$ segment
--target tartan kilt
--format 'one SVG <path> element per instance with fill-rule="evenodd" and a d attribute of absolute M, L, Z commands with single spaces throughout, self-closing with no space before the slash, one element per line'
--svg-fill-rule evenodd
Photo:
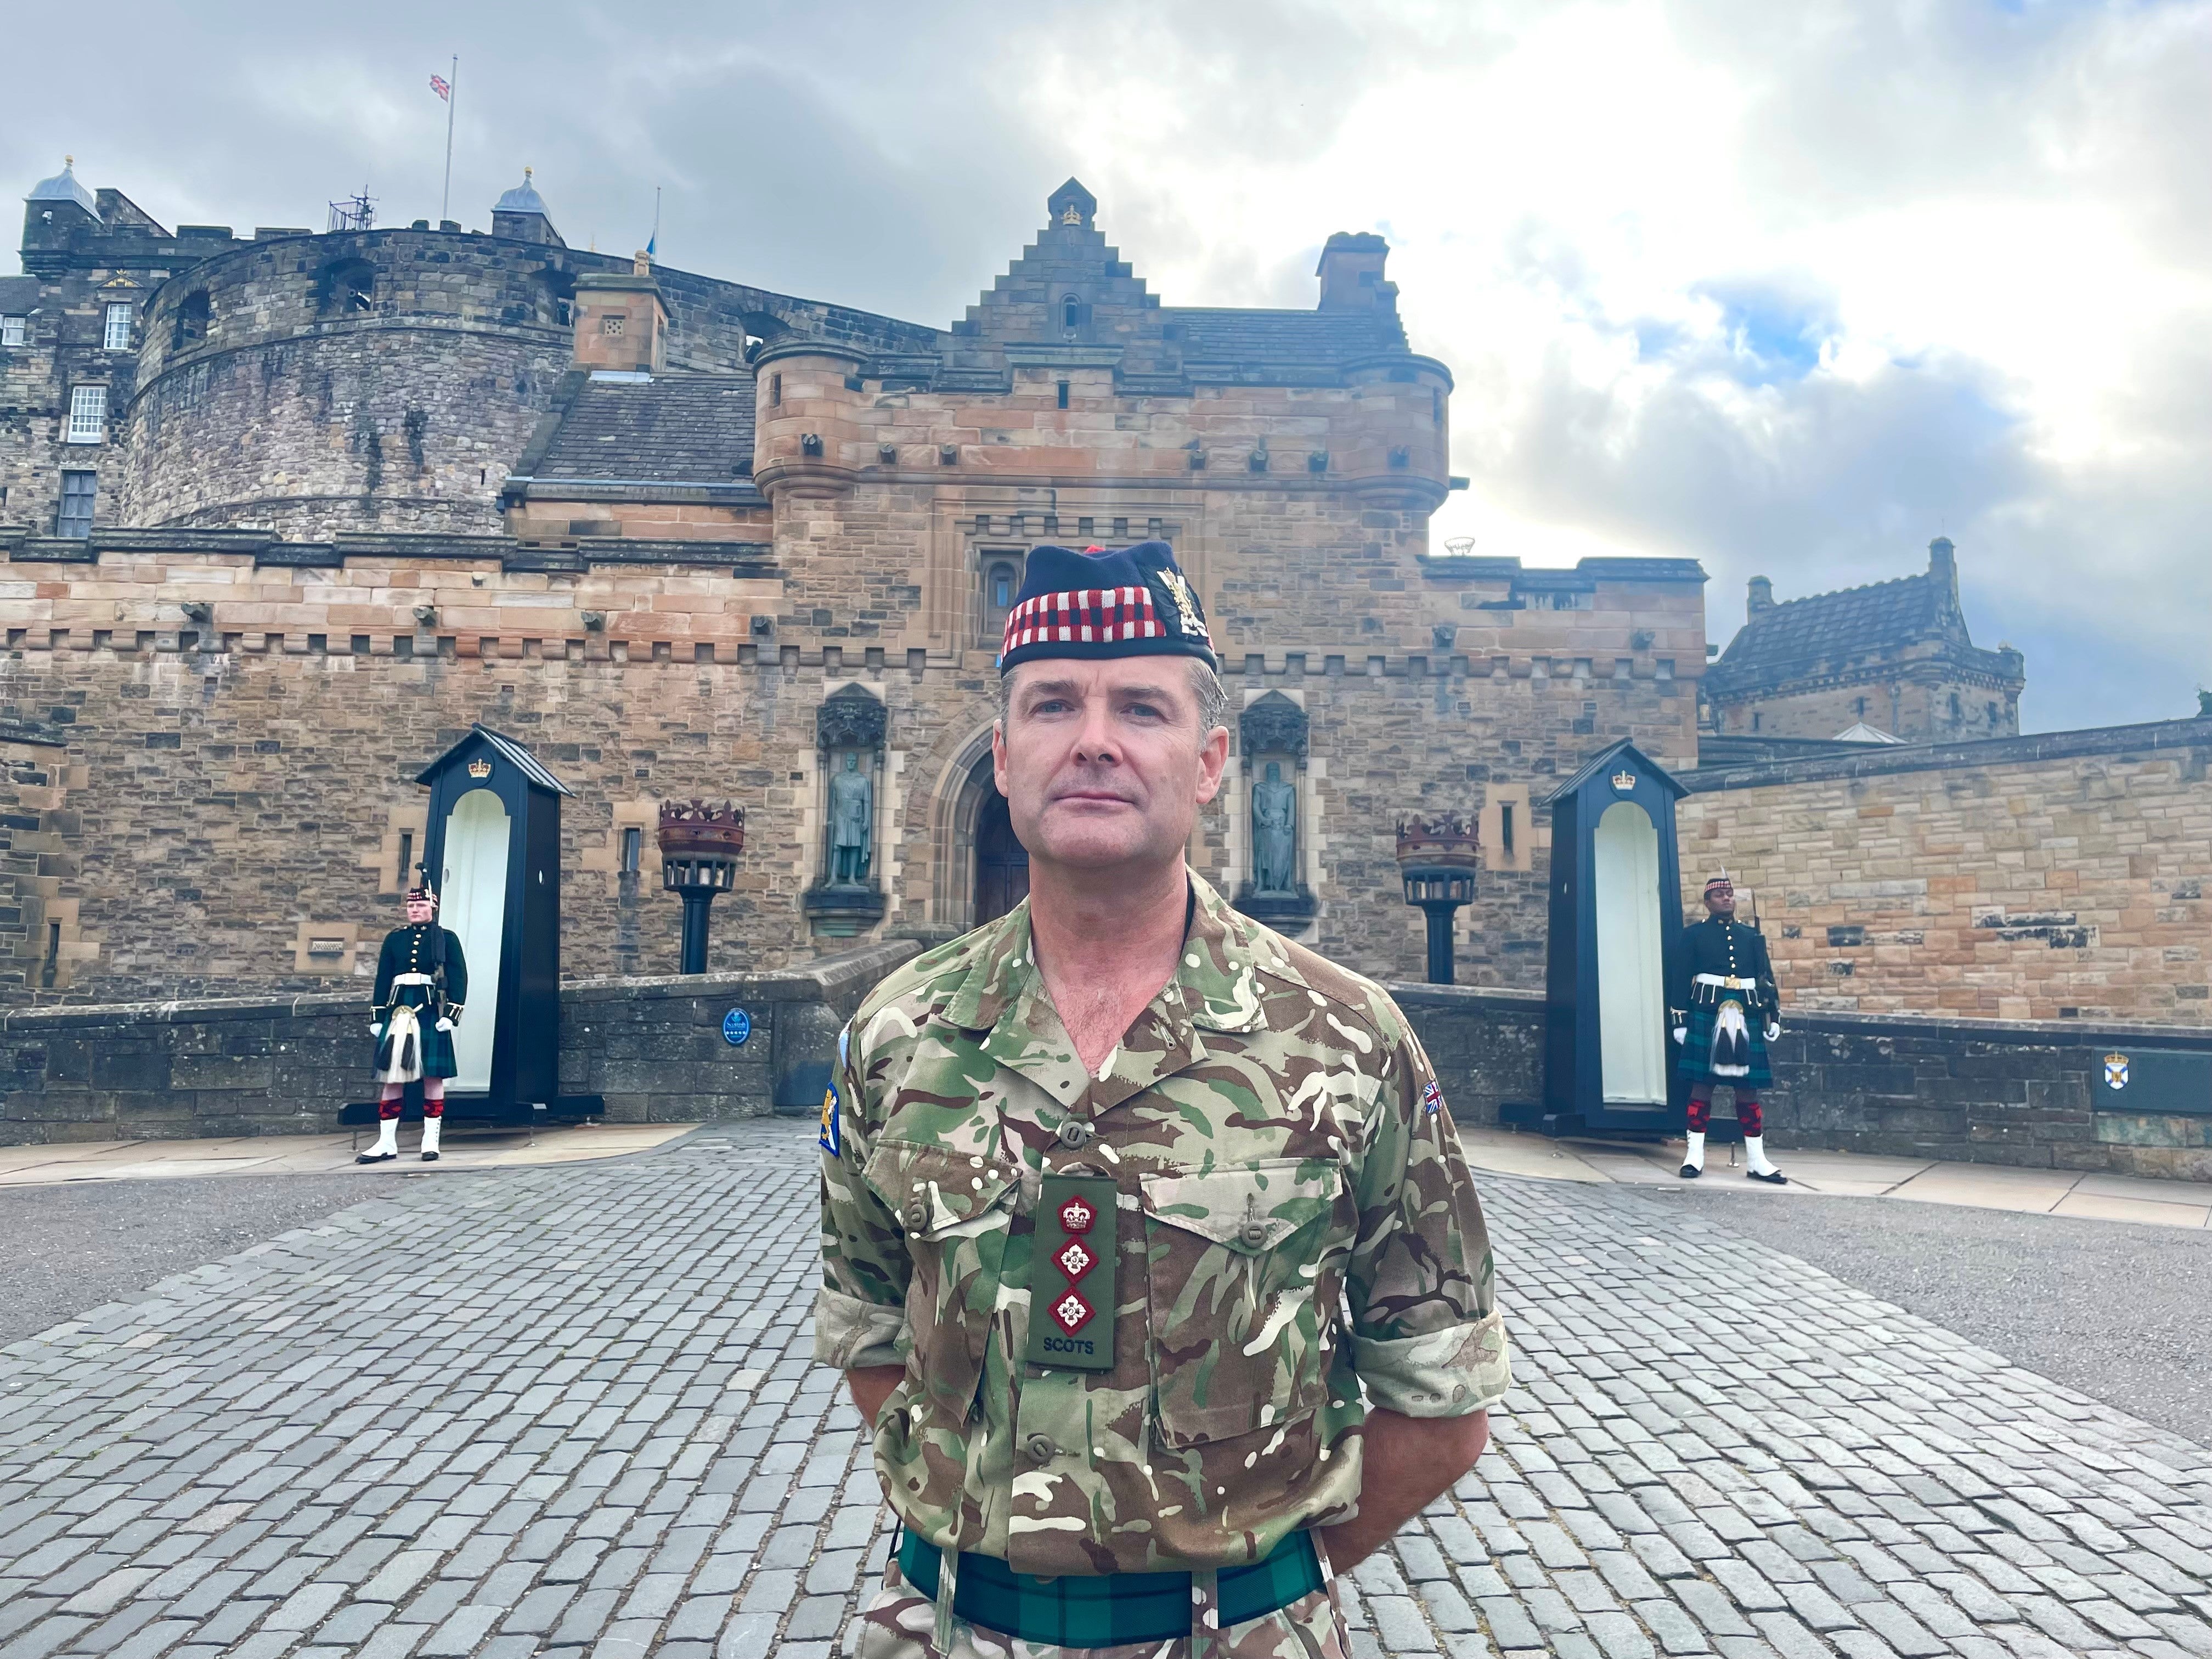
<path fill-rule="evenodd" d="M 422 1048 L 421 1077 L 449 1079 L 458 1074 L 458 1066 L 452 1033 L 436 1030 L 435 1015 L 426 1009 L 418 1011 L 419 1027 Z M 381 1076 L 390 1068 L 393 1033 L 388 1020 L 384 1032 L 377 1040 L 373 1066 L 374 1075 Z"/>
<path fill-rule="evenodd" d="M 1738 997 L 1745 1010 L 1749 1064 L 1748 1074 L 1738 1077 L 1716 1076 L 1711 1069 L 1711 1057 L 1718 1012 L 1717 1005 L 1696 1004 L 1690 1009 L 1687 1024 L 1688 1036 L 1679 1054 L 1681 1073 L 1688 1079 L 1757 1091 L 1771 1087 L 1772 1077 L 1763 1030 L 1767 1017 Z"/>

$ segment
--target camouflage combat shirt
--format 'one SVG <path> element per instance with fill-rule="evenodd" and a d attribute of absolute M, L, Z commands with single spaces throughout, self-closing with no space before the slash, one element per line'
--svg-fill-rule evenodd
<path fill-rule="evenodd" d="M 1496 1404 L 1509 1386 L 1508 1359 L 1485 1222 L 1449 1117 L 1419 1043 L 1386 993 L 1235 912 L 1194 875 L 1192 921 L 1178 972 L 1137 1018 L 1097 1077 L 1085 1072 L 1033 965 L 1027 906 L 912 961 L 872 993 L 848 1027 L 823 1121 L 823 1281 L 817 1307 L 817 1358 L 836 1367 L 904 1366 L 876 1427 L 875 1466 L 902 1522 L 931 1543 L 1006 1558 L 1018 1572 L 1054 1576 L 1234 1565 L 1260 1559 L 1295 1528 L 1335 1524 L 1356 1511 L 1363 1423 L 1371 1406 L 1425 1419 L 1468 1414 Z M 1110 1176 L 1119 1193 L 1110 1238 L 1118 1248 L 1112 1370 L 1084 1372 L 1025 1364 L 1037 1198 L 1048 1176 Z"/>

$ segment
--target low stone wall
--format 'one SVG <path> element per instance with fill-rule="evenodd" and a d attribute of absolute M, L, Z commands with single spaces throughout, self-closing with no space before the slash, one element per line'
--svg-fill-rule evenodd
<path fill-rule="evenodd" d="M 2212 1029 L 2136 1024 L 1950 1020 L 1902 1016 L 1825 1012 L 1790 1015 L 1771 1054 L 1776 1084 L 1765 1096 L 1768 1135 L 1778 1150 L 1799 1147 L 2212 1182 L 2212 1115 L 2116 1109 L 2131 1097 L 2103 1086 L 2105 1056 L 2146 1050 L 2212 1055 Z M 1429 1052 L 1457 1121 L 1496 1124 L 1502 1103 L 1540 1101 L 1542 999 L 1532 994 L 1469 988 L 1391 986 Z"/>
<path fill-rule="evenodd" d="M 54 1142 L 329 1132 L 345 1103 L 370 1097 L 366 997 L 359 993 L 249 1000 L 46 1007 L 0 1013 L 0 1146 Z M 725 975 L 572 981 L 562 987 L 562 1092 L 603 1096 L 609 1121 L 700 1121 L 813 1109 L 819 1102 L 838 1029 L 876 982 L 920 947 L 895 940 L 827 958 L 801 970 L 767 975 Z M 747 1010 L 752 1031 L 742 1047 L 724 1041 L 721 1022 L 733 1006 Z"/>

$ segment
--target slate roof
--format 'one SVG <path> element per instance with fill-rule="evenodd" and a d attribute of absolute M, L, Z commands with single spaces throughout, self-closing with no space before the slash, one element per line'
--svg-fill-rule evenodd
<path fill-rule="evenodd" d="M 1972 648 L 1963 620 L 1951 604 L 1948 585 L 1925 574 L 1781 603 L 1752 615 L 1705 677 L 1708 691 L 1720 691 L 1767 683 L 1804 670 L 1819 662 L 1857 655 L 1875 656 L 1923 641 L 1943 639 L 1962 648 Z"/>
<path fill-rule="evenodd" d="M 754 441 L 755 388 L 750 374 L 684 374 L 639 381 L 593 378 L 583 381 L 543 454 L 529 470 L 538 479 L 728 485 L 750 479 Z"/>
<path fill-rule="evenodd" d="M 416 782 L 428 785 L 460 752 L 480 740 L 514 766 L 534 787 L 562 796 L 572 796 L 572 792 L 518 740 L 479 723 L 472 723 L 469 732 L 417 775 Z"/>
<path fill-rule="evenodd" d="M 1160 319 L 1180 336 L 1181 355 L 1186 362 L 1228 362 L 1252 369 L 1273 365 L 1335 366 L 1384 355 L 1405 355 L 1409 349 L 1402 324 L 1395 311 L 1382 307 L 1359 312 L 1333 312 L 1162 307 Z"/>
<path fill-rule="evenodd" d="M 0 313 L 12 315 L 27 313 L 37 307 L 42 286 L 38 277 L 28 276 L 0 276 Z"/>
<path fill-rule="evenodd" d="M 64 201 L 75 203 L 96 219 L 100 216 L 93 194 L 74 175 L 73 164 L 66 162 L 62 173 L 38 182 L 24 200 L 33 204 L 44 201 Z"/>
<path fill-rule="evenodd" d="M 526 170 L 524 183 L 502 193 L 495 204 L 494 212 L 537 215 L 550 217 L 550 211 L 543 198 L 535 189 Z"/>

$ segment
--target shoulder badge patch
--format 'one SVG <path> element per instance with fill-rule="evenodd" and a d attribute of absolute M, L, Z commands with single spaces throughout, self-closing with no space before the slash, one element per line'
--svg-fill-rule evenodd
<path fill-rule="evenodd" d="M 837 1087 L 833 1081 L 826 1089 L 821 1109 L 817 1146 L 833 1157 L 842 1157 L 841 1100 Z"/>
<path fill-rule="evenodd" d="M 1432 1079 L 1425 1085 L 1422 1093 L 1422 1103 L 1427 1115 L 1435 1115 L 1441 1110 L 1443 1103 L 1441 1091 L 1437 1083 Z"/>

